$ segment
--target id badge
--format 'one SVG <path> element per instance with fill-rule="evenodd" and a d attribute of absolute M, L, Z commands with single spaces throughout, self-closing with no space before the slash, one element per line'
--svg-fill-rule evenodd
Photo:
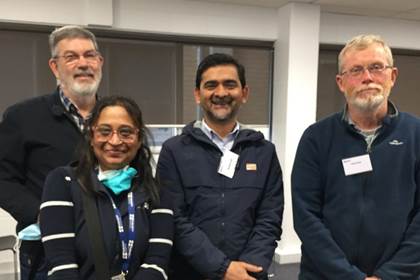
<path fill-rule="evenodd" d="M 221 158 L 218 170 L 218 173 L 223 175 L 229 178 L 233 178 L 236 167 L 238 161 L 239 155 L 236 154 L 230 151 L 225 151 L 225 152 Z"/>
<path fill-rule="evenodd" d="M 111 280 L 125 280 L 125 276 L 124 273 L 121 273 L 121 274 L 114 276 L 111 277 Z"/>

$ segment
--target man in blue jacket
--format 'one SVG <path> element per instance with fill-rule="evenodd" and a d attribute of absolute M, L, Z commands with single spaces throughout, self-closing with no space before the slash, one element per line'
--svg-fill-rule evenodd
<path fill-rule="evenodd" d="M 360 35 L 349 41 L 339 55 L 336 81 L 346 100 L 346 106 L 343 112 L 335 114 L 312 125 L 304 132 L 299 144 L 292 174 L 292 188 L 294 219 L 295 228 L 302 242 L 302 253 L 300 279 L 360 279 L 417 279 L 420 272 L 420 122 L 418 118 L 398 111 L 394 104 L 389 101 L 389 96 L 397 77 L 398 71 L 394 66 L 391 50 L 380 37 L 373 35 Z"/>
<path fill-rule="evenodd" d="M 170 139 L 164 143 L 159 157 L 158 170 L 161 182 L 171 190 L 174 195 L 176 228 L 175 251 L 172 261 L 172 272 L 169 279 L 181 280 L 219 279 L 231 280 L 240 279 L 267 279 L 267 271 L 277 245 L 276 240 L 280 240 L 283 203 L 282 173 L 273 144 L 265 140 L 261 133 L 244 127 L 237 122 L 237 114 L 240 106 L 248 100 L 248 88 L 246 84 L 244 67 L 229 55 L 221 54 L 214 54 L 205 58 L 199 65 L 196 76 L 195 101 L 203 109 L 204 119 L 187 124 L 181 135 Z"/>
<path fill-rule="evenodd" d="M 96 92 L 101 80 L 103 59 L 99 52 L 95 36 L 85 28 L 78 26 L 64 26 L 53 31 L 49 38 L 51 57 L 48 64 L 57 80 L 58 86 L 54 93 L 29 99 L 9 107 L 4 114 L 0 127 L 0 202 L 0 206 L 10 214 L 17 222 L 17 229 L 22 240 L 20 250 L 21 280 L 34 279 L 38 280 L 47 279 L 47 267 L 45 262 L 37 224 L 43 186 L 46 175 L 53 169 L 61 165 L 65 165 L 74 160 L 74 151 L 82 137 L 83 125 L 96 101 Z"/>

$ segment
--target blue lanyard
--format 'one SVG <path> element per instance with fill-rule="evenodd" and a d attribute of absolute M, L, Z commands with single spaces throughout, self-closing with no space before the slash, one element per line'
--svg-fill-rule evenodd
<path fill-rule="evenodd" d="M 127 275 L 128 271 L 129 263 L 131 258 L 135 235 L 135 209 L 134 204 L 133 193 L 129 192 L 127 197 L 128 201 L 129 224 L 128 231 L 128 235 L 124 230 L 121 214 L 119 210 L 113 200 L 111 196 L 107 193 L 108 197 L 109 197 L 113 207 L 115 214 L 122 250 L 122 272 Z"/>

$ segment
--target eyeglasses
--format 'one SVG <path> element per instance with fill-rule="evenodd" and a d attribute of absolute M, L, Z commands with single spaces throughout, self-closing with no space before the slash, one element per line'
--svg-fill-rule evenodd
<path fill-rule="evenodd" d="M 98 141 L 105 142 L 109 141 L 115 133 L 116 133 L 119 139 L 123 142 L 127 143 L 131 143 L 135 141 L 137 139 L 138 135 L 139 129 L 133 127 L 127 126 L 122 126 L 116 129 L 112 129 L 110 126 L 104 125 L 99 125 L 101 126 L 96 126 L 92 127 L 92 132 L 93 130 L 94 135 Z"/>
<path fill-rule="evenodd" d="M 393 68 L 393 66 L 385 65 L 381 63 L 373 63 L 369 65 L 365 67 L 366 66 L 356 66 L 346 71 L 344 71 L 340 74 L 343 75 L 348 74 L 354 77 L 358 77 L 362 75 L 365 71 L 366 69 L 372 75 L 378 75 L 383 73 L 385 69 L 392 68 Z"/>
<path fill-rule="evenodd" d="M 68 53 L 64 55 L 60 56 L 55 56 L 54 59 L 63 58 L 65 63 L 68 64 L 74 64 L 79 61 L 82 56 L 88 63 L 94 63 L 98 62 L 99 58 L 101 55 L 99 52 L 95 51 L 88 51 L 81 55 L 80 55 L 76 53 Z"/>

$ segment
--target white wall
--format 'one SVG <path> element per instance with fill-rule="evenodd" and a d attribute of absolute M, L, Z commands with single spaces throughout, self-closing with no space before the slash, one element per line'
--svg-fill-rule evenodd
<path fill-rule="evenodd" d="M 320 43 L 337 44 L 343 44 L 353 36 L 364 33 L 371 33 L 381 35 L 391 47 L 405 49 L 420 50 L 420 27 L 420 21 L 399 20 L 384 18 L 366 17 L 360 16 L 342 15 L 327 13 L 323 13 L 321 17 L 320 30 Z"/>
<path fill-rule="evenodd" d="M 114 18 L 115 28 L 132 29 L 149 32 L 207 36 L 212 37 L 219 37 L 268 40 L 275 40 L 276 28 L 272 23 L 275 21 L 277 14 L 276 10 L 265 8 L 250 7 L 248 6 L 229 5 L 218 3 L 209 3 L 196 1 L 174 0 L 115 0 L 115 9 Z"/>
<path fill-rule="evenodd" d="M 0 0 L 0 21 L 57 25 L 64 24 L 76 24 L 102 26 L 111 28 L 153 33 L 230 38 L 263 40 L 272 41 L 277 48 L 293 48 L 293 52 L 275 49 L 279 56 L 292 61 L 308 51 L 307 47 L 313 47 L 313 33 L 311 33 L 311 44 L 307 45 L 304 40 L 307 30 L 297 28 L 288 35 L 290 40 L 295 40 L 294 36 L 298 36 L 302 44 L 282 44 L 283 28 L 288 28 L 288 22 L 278 16 L 284 14 L 292 21 L 306 12 L 304 5 L 312 6 L 308 4 L 301 4 L 298 9 L 286 7 L 278 9 L 231 5 L 216 3 L 182 0 L 78 0 L 68 1 L 46 0 Z M 353 36 L 360 33 L 376 33 L 381 35 L 394 47 L 419 50 L 420 46 L 420 22 L 400 20 L 321 13 L 318 8 L 319 17 L 312 15 L 305 24 L 312 25 L 309 32 L 319 32 L 319 43 L 342 44 Z M 293 139 L 298 139 L 304 128 L 315 120 L 315 115 L 311 113 L 305 118 L 276 123 L 274 127 L 278 130 L 274 135 L 274 142 L 281 146 L 282 155 L 279 155 L 282 165 L 286 167 L 284 176 L 287 197 L 287 201 L 283 228 L 285 232 L 278 251 L 282 263 L 298 258 L 300 244 L 294 233 L 291 219 L 290 190 L 290 164 L 293 160 L 296 141 L 281 142 L 285 135 L 293 134 Z M 304 100 L 290 96 L 297 90 L 295 86 L 293 90 L 280 86 L 289 79 L 287 74 L 293 74 L 295 79 L 299 77 L 299 73 L 281 73 L 285 68 L 280 65 L 284 62 L 276 59 L 274 68 L 278 69 L 273 79 L 280 85 L 274 88 L 275 100 L 286 100 L 288 106 L 281 106 L 281 101 L 273 109 L 275 115 L 293 116 L 288 110 L 299 108 L 300 102 L 306 102 L 305 107 L 312 113 L 316 107 L 316 82 L 311 82 L 308 88 L 303 88 L 309 96 Z M 8 224 L 3 222 L 0 233 L 12 231 L 14 223 L 9 220 Z M 316 72 L 315 61 L 309 60 L 309 68 Z M 297 258 L 282 258 L 282 255 L 293 255 Z M 317 73 L 309 74 L 312 78 Z M 295 121 L 297 125 L 289 125 Z"/>
<path fill-rule="evenodd" d="M 320 11 L 319 6 L 295 3 L 291 3 L 279 9 L 278 14 L 278 33 L 275 45 L 274 59 L 275 63 L 274 68 L 273 98 L 272 139 L 276 146 L 277 152 L 282 166 L 284 186 L 285 206 L 283 217 L 283 230 L 282 239 L 276 251 L 276 258 L 280 263 L 299 262 L 300 252 L 299 248 L 300 242 L 293 229 L 290 175 L 292 171 L 294 158 L 299 140 L 304 129 L 316 119 L 316 100 L 319 45 L 319 31 Z"/>
<path fill-rule="evenodd" d="M 112 0 L 76 0 L 68 1 L 46 0 L 32 1 L 34 0 L 0 0 L 0 21 L 36 23 L 39 24 L 51 24 L 55 25 L 72 24 L 77 24 L 84 25 L 91 24 L 107 26 L 107 25 L 112 26 L 112 21 L 113 9 Z"/>
<path fill-rule="evenodd" d="M 55 25 L 70 24 L 87 24 L 107 26 L 113 28 L 155 33 L 204 36 L 215 37 L 276 41 L 278 33 L 278 24 L 277 9 L 246 6 L 230 5 L 226 4 L 183 0 L 78 0 L 68 1 L 46 0 L 0 0 L 0 21 L 9 22 L 30 23 Z M 420 34 L 420 22 L 414 21 L 324 13 L 321 13 L 320 28 L 320 43 L 343 44 L 354 35 L 366 32 L 379 34 L 386 38 L 392 47 L 411 49 L 420 49 L 420 36 L 410 35 L 408 34 Z"/>

